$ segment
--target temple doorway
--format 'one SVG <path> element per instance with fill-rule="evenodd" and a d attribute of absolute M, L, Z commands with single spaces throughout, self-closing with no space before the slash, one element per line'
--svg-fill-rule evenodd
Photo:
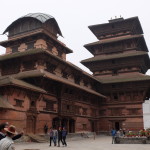
<path fill-rule="evenodd" d="M 34 116 L 27 116 L 27 122 L 26 129 L 27 133 L 31 133 L 35 134 L 36 124 L 36 117 Z"/>
<path fill-rule="evenodd" d="M 115 128 L 117 131 L 120 130 L 120 123 L 119 122 L 115 122 Z"/>

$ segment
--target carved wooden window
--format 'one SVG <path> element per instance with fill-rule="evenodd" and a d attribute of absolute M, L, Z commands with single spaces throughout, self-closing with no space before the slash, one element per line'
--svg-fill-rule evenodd
<path fill-rule="evenodd" d="M 80 77 L 78 76 L 74 76 L 74 81 L 76 84 L 80 84 Z"/>
<path fill-rule="evenodd" d="M 24 71 L 33 70 L 34 69 L 35 63 L 34 61 L 29 61 L 31 62 L 23 62 Z"/>
<path fill-rule="evenodd" d="M 112 70 L 112 76 L 114 76 L 118 75 L 118 71 L 116 70 Z"/>
<path fill-rule="evenodd" d="M 112 88 L 116 88 L 116 85 L 114 84 L 112 84 Z"/>
<path fill-rule="evenodd" d="M 53 46 L 51 44 L 47 43 L 48 47 L 48 49 L 51 53 L 52 52 Z"/>
<path fill-rule="evenodd" d="M 96 109 L 92 109 L 91 114 L 91 116 L 95 117 L 96 115 Z"/>
<path fill-rule="evenodd" d="M 15 106 L 19 107 L 23 107 L 23 103 L 24 101 L 19 99 L 15 99 L 16 103 Z"/>
<path fill-rule="evenodd" d="M 70 110 L 70 105 L 66 105 L 66 109 L 69 110 Z"/>
<path fill-rule="evenodd" d="M 58 52 L 58 56 L 61 57 L 62 57 L 63 52 L 59 49 Z"/>
<path fill-rule="evenodd" d="M 132 47 L 131 42 L 127 42 L 126 44 L 126 48 L 131 48 Z"/>
<path fill-rule="evenodd" d="M 11 62 L 9 63 L 2 64 L 2 72 L 1 70 L 2 77 L 4 75 L 15 74 L 19 72 L 20 68 L 20 64 L 18 64 L 14 62 L 13 63 Z"/>
<path fill-rule="evenodd" d="M 63 71 L 62 72 L 62 77 L 67 79 L 68 77 L 68 73 Z"/>
<path fill-rule="evenodd" d="M 116 64 L 116 60 L 112 60 L 112 64 Z"/>
<path fill-rule="evenodd" d="M 84 82 L 83 80 L 84 86 L 88 86 L 88 82 L 84 80 Z"/>
<path fill-rule="evenodd" d="M 118 99 L 118 94 L 113 94 L 113 99 L 117 101 Z"/>
<path fill-rule="evenodd" d="M 75 108 L 75 113 L 79 115 L 80 113 L 80 108 L 81 107 L 77 106 Z"/>
<path fill-rule="evenodd" d="M 31 101 L 30 104 L 31 107 L 36 107 L 36 102 L 35 101 Z"/>
<path fill-rule="evenodd" d="M 34 42 L 30 42 L 26 43 L 27 45 L 27 51 L 29 49 L 33 49 L 34 47 Z"/>
<path fill-rule="evenodd" d="M 12 53 L 17 52 L 18 52 L 18 46 L 13 46 L 12 49 Z"/>
<path fill-rule="evenodd" d="M 111 115 L 114 116 L 118 116 L 122 115 L 122 109 L 120 108 L 112 108 L 111 111 Z"/>
<path fill-rule="evenodd" d="M 54 74 L 56 73 L 54 72 L 56 68 L 56 65 L 52 64 L 48 62 L 46 63 L 47 69 L 47 71 Z"/>
<path fill-rule="evenodd" d="M 133 108 L 129 109 L 129 115 L 137 115 L 138 114 L 138 110 L 140 109 L 137 108 Z"/>
<path fill-rule="evenodd" d="M 86 124 L 82 124 L 83 130 L 86 130 L 87 129 L 87 125 Z"/>
<path fill-rule="evenodd" d="M 100 116 L 104 116 L 105 114 L 105 110 L 99 110 L 99 114 Z"/>
<path fill-rule="evenodd" d="M 54 111 L 54 102 L 50 101 L 47 100 L 46 103 L 46 107 L 44 109 L 48 111 Z"/>
<path fill-rule="evenodd" d="M 83 112 L 82 115 L 87 115 L 87 108 L 83 108 Z"/>
<path fill-rule="evenodd" d="M 115 28 L 115 25 L 113 24 L 110 26 L 113 28 Z"/>

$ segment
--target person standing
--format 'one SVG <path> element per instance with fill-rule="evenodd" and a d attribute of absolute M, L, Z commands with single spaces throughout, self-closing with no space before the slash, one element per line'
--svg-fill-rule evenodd
<path fill-rule="evenodd" d="M 1 140 L 0 143 L 0 150 L 15 150 L 14 145 L 13 147 L 13 143 L 14 143 L 12 139 L 14 135 L 16 135 L 17 134 L 15 126 L 11 125 L 7 128 L 4 128 L 4 129 L 6 132 L 6 137 Z"/>
<path fill-rule="evenodd" d="M 58 136 L 58 132 L 54 127 L 53 132 L 53 138 L 54 146 L 56 146 L 56 144 Z"/>
<path fill-rule="evenodd" d="M 44 126 L 44 132 L 46 135 L 48 131 L 48 127 L 47 122 Z"/>
<path fill-rule="evenodd" d="M 50 145 L 48 146 L 52 146 L 51 145 L 52 140 L 54 143 L 53 138 L 53 130 L 54 129 L 50 128 L 50 133 L 49 131 L 50 139 Z"/>
<path fill-rule="evenodd" d="M 62 143 L 63 146 L 64 144 L 62 140 L 62 131 L 61 127 L 59 127 L 58 132 L 58 147 L 60 147 L 60 140 Z"/>
<path fill-rule="evenodd" d="M 66 131 L 65 127 L 63 127 L 62 134 L 62 139 L 63 145 L 67 146 L 66 139 L 67 133 L 67 129 Z"/>
<path fill-rule="evenodd" d="M 113 127 L 111 131 L 112 140 L 112 144 L 115 144 L 115 141 L 116 131 Z"/>

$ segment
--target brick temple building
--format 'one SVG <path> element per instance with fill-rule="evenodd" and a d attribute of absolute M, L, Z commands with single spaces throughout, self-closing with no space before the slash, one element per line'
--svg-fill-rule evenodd
<path fill-rule="evenodd" d="M 66 60 L 66 55 L 73 52 L 70 48 L 68 48 L 65 44 L 58 40 L 58 35 L 63 36 L 57 22 L 52 16 L 40 13 L 34 13 L 22 17 L 16 20 L 5 29 L 4 34 L 8 32 L 8 40 L 0 42 L 0 45 L 6 48 L 6 54 L 0 56 L 0 122 L 8 121 L 19 129 L 23 129 L 27 133 L 32 133 L 39 134 L 43 133 L 44 124 L 47 124 L 49 128 L 52 127 L 65 126 L 70 133 L 85 131 L 108 132 L 113 126 L 117 129 L 121 128 L 138 130 L 143 128 L 143 119 L 142 104 L 144 100 L 149 98 L 150 76 L 145 75 L 146 71 L 150 68 L 150 61 L 148 55 L 148 50 L 143 36 L 143 32 L 139 21 L 137 17 L 126 19 L 121 18 L 110 20 L 109 23 L 97 25 L 89 26 L 90 30 L 95 34 L 99 41 L 85 45 L 85 46 L 95 57 L 80 61 L 94 73 L 91 75 Z"/>

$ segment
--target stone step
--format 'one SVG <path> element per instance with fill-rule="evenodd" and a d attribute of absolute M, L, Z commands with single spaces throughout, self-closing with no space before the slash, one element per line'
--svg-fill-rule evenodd
<path fill-rule="evenodd" d="M 27 134 L 28 138 L 29 136 L 32 142 L 44 143 L 48 141 L 48 140 L 43 137 L 39 135 L 33 134 Z"/>

